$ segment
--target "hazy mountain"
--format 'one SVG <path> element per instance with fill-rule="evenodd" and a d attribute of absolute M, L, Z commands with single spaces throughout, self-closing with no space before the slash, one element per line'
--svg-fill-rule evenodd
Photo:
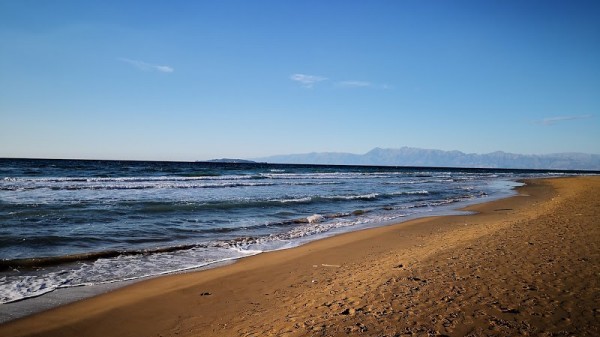
<path fill-rule="evenodd" d="M 376 148 L 364 154 L 338 153 L 333 152 L 280 155 L 255 159 L 256 161 L 274 163 L 321 164 L 368 165 L 413 166 L 442 167 L 504 168 L 543 169 L 590 170 L 600 170 L 600 155 L 579 153 L 563 153 L 540 155 L 528 155 L 508 153 L 500 151 L 484 154 L 465 153 L 458 151 L 448 151 L 403 147 L 398 149 L 388 149 Z"/>

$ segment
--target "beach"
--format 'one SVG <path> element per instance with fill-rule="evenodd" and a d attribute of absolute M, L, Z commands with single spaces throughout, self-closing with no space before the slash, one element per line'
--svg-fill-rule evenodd
<path fill-rule="evenodd" d="M 1 325 L 0 336 L 353 336 L 447 335 L 452 336 L 562 335 L 593 336 L 600 334 L 600 177 L 570 178 L 528 180 L 517 196 L 465 208 L 475 214 L 421 218 L 395 225 L 342 234 L 290 249 L 265 253 L 242 259 L 231 265 L 204 271 L 165 276 L 147 280 L 104 294 Z"/>

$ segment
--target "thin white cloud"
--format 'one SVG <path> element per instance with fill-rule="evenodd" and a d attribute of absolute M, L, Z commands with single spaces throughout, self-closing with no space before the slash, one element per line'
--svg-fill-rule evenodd
<path fill-rule="evenodd" d="M 303 87 L 308 88 L 312 88 L 314 84 L 318 83 L 319 82 L 325 81 L 328 79 L 325 77 L 312 75 L 300 74 L 294 74 L 290 76 L 290 80 L 300 83 Z"/>
<path fill-rule="evenodd" d="M 348 81 L 341 81 L 337 83 L 338 85 L 344 87 L 353 88 L 370 87 L 374 85 L 371 82 L 354 80 L 350 80 Z"/>
<path fill-rule="evenodd" d="M 154 66 L 156 70 L 167 73 L 171 73 L 175 70 L 172 67 L 168 66 L 161 65 L 157 65 L 155 66 Z"/>
<path fill-rule="evenodd" d="M 392 89 L 392 85 L 375 83 L 369 81 L 357 80 L 353 80 L 337 81 L 333 80 L 333 85 L 342 88 L 374 88 L 386 90 Z M 297 82 L 302 86 L 306 88 L 311 88 L 318 83 L 324 81 L 330 80 L 329 78 L 321 76 L 311 75 L 297 73 L 289 76 L 290 80 Z"/>
<path fill-rule="evenodd" d="M 127 63 L 143 71 L 157 71 L 163 73 L 170 73 L 174 72 L 174 68 L 170 66 L 164 65 L 157 65 L 137 60 L 135 60 L 124 58 L 119 58 L 120 61 Z"/>
<path fill-rule="evenodd" d="M 539 121 L 539 124 L 546 125 L 553 125 L 559 122 L 567 121 L 571 120 L 588 119 L 593 117 L 592 115 L 588 114 L 586 115 L 579 115 L 565 116 L 561 116 L 545 118 L 543 120 Z"/>

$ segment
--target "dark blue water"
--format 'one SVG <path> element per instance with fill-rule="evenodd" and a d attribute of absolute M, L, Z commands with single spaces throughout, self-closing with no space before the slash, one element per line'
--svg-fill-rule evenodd
<path fill-rule="evenodd" d="M 57 288 L 131 279 L 188 269 L 264 251 L 290 247 L 328 235 L 401 220 L 410 217 L 438 213 L 465 203 L 510 195 L 515 179 L 562 174 L 558 172 L 507 170 L 287 165 L 56 160 L 0 160 L 0 302 L 8 302 L 45 293 Z"/>

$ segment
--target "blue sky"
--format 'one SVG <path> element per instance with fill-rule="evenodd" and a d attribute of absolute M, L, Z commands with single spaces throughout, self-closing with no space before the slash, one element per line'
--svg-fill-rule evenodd
<path fill-rule="evenodd" d="M 226 157 L 248 158 L 279 154 L 329 151 L 363 153 L 375 147 L 394 148 L 405 146 L 483 153 L 499 150 L 518 153 L 600 152 L 600 1 L 120 1 L 54 1 L 0 0 L 0 157 L 196 160 Z"/>

